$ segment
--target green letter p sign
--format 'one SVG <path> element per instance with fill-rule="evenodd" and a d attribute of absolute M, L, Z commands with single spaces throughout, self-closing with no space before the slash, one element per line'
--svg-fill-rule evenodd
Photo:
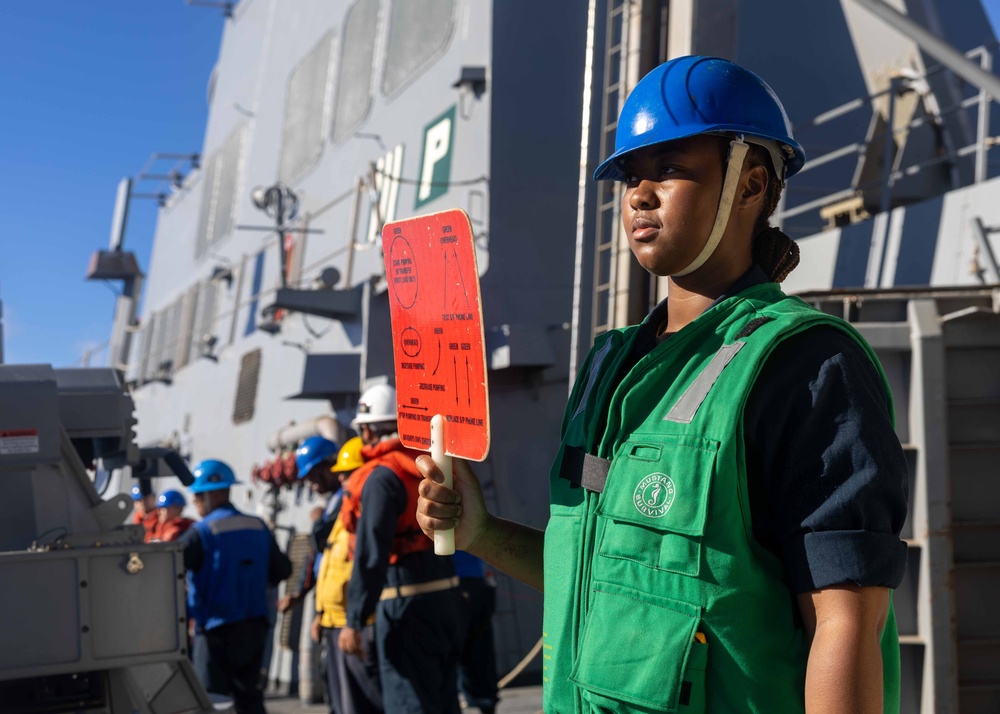
<path fill-rule="evenodd" d="M 454 130 L 456 107 L 452 106 L 449 110 L 426 126 L 423 135 L 423 146 L 420 173 L 420 181 L 417 189 L 415 210 L 447 192 L 451 166 L 451 147 Z"/>

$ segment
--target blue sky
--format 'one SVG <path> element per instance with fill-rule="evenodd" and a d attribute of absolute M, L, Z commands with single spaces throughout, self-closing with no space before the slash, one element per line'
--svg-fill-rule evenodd
<path fill-rule="evenodd" d="M 51 363 L 57 366 L 78 365 L 84 352 L 106 342 L 110 332 L 115 296 L 108 286 L 83 280 L 91 252 L 107 246 L 117 183 L 122 177 L 137 174 L 153 152 L 193 153 L 201 150 L 207 113 L 206 82 L 216 59 L 224 21 L 219 10 L 188 6 L 181 0 L 32 0 L 4 2 L 0 34 L 0 253 L 0 299 L 3 303 L 4 362 L 13 363 Z M 156 217 L 156 202 L 133 200 L 125 246 L 136 252 L 142 267 L 147 269 Z M 1000 0 L 984 2 L 995 28 L 1000 20 Z M 98 352 L 93 364 L 105 364 L 106 352 Z"/>
<path fill-rule="evenodd" d="M 27 2 L 5 2 L 0 27 L 0 162 L 0 295 L 4 312 L 4 362 L 47 362 L 66 367 L 79 360 L 83 351 L 108 340 L 115 297 L 106 285 L 83 280 L 91 252 L 107 247 L 117 184 L 122 177 L 136 174 L 153 152 L 199 152 L 207 115 L 206 82 L 217 57 L 223 22 L 220 10 L 186 6 L 182 0 L 34 0 Z M 133 201 L 126 242 L 147 268 L 156 216 L 155 201 Z M 103 365 L 105 352 L 95 357 Z"/>

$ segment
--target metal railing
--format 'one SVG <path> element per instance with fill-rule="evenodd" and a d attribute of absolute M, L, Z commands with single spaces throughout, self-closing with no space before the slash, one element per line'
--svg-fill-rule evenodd
<path fill-rule="evenodd" d="M 865 140 L 838 147 L 809 160 L 798 173 L 797 178 L 808 172 L 848 157 L 858 158 L 866 154 L 871 146 L 883 142 L 885 149 L 882 174 L 879 179 L 851 186 L 787 208 L 785 194 L 797 195 L 808 191 L 799 189 L 793 184 L 785 190 L 775 214 L 775 221 L 780 228 L 787 220 L 844 200 L 859 196 L 866 190 L 880 187 L 880 212 L 891 208 L 892 187 L 899 179 L 915 175 L 931 167 L 975 154 L 974 183 L 980 183 L 988 179 L 988 151 L 1000 138 L 989 136 L 990 114 L 990 102 L 998 99 L 990 96 L 985 89 L 955 104 L 941 108 L 936 114 L 920 116 L 897 128 L 893 128 L 896 97 L 904 83 L 922 80 L 947 70 L 942 64 L 929 69 L 923 74 L 910 77 L 893 77 L 888 88 L 870 95 L 862 96 L 830 109 L 805 122 L 793 125 L 793 134 L 798 138 L 802 133 L 871 106 L 878 98 L 889 97 L 889 108 L 884 131 L 876 133 Z M 972 107 L 977 107 L 976 141 L 958 149 L 949 147 L 945 153 L 898 169 L 893 168 L 895 137 Z M 978 58 L 980 67 L 986 71 L 992 71 L 993 53 L 991 47 L 981 46 L 965 53 L 971 59 Z"/>

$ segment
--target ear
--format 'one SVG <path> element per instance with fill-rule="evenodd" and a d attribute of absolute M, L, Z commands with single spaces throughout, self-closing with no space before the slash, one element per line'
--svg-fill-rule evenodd
<path fill-rule="evenodd" d="M 765 167 L 760 164 L 744 168 L 742 186 L 737 203 L 740 210 L 759 211 L 767 193 L 768 185 L 770 178 Z"/>

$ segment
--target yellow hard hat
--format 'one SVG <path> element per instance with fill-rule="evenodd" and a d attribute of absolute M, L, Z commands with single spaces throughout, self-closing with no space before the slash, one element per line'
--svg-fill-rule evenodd
<path fill-rule="evenodd" d="M 330 470 L 335 473 L 351 471 L 361 466 L 364 462 L 361 453 L 364 443 L 361 437 L 354 437 L 346 442 L 340 451 L 337 458 L 336 465 Z"/>

